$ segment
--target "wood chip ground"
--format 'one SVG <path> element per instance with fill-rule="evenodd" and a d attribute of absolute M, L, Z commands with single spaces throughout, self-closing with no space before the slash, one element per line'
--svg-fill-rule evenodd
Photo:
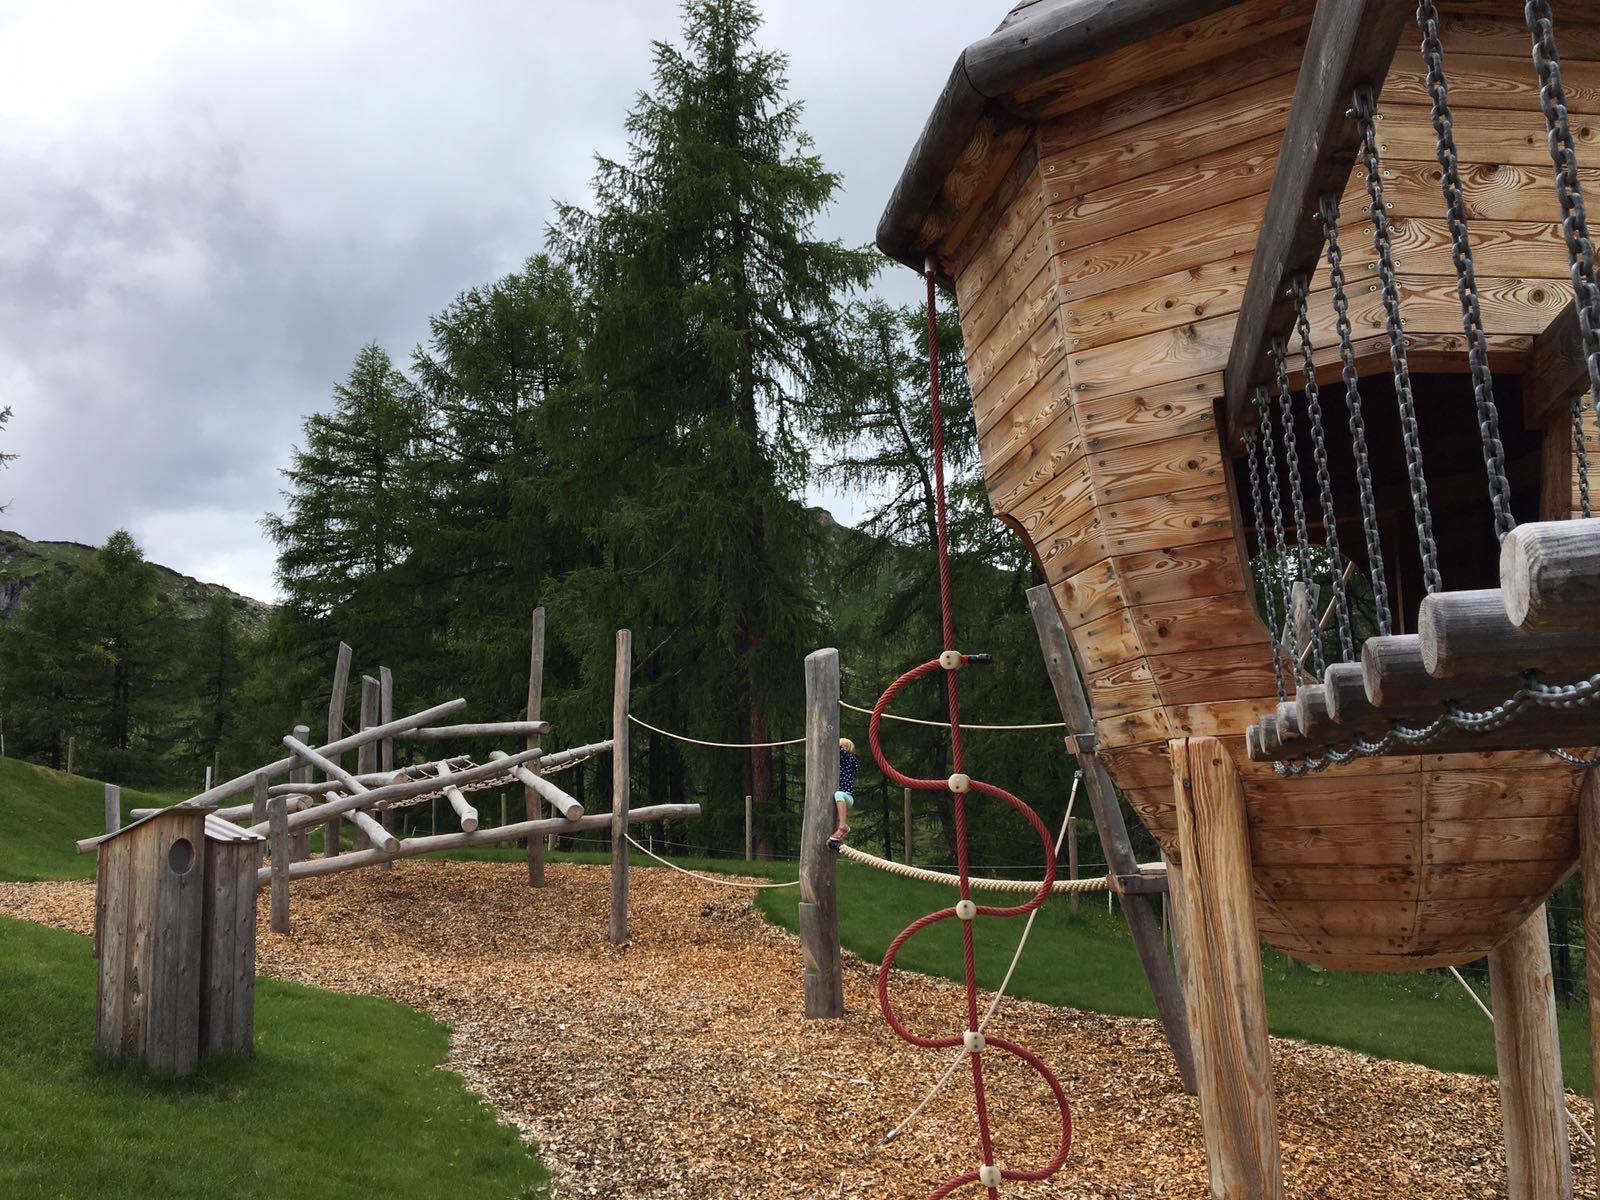
<path fill-rule="evenodd" d="M 537 1143 L 568 1199 L 647 1200 L 670 1198 L 919 1198 L 977 1161 L 969 1086 L 959 1081 L 899 1141 L 881 1148 L 879 1138 L 923 1097 L 950 1053 L 912 1049 L 891 1035 L 876 1008 L 875 966 L 846 956 L 846 1019 L 807 1023 L 801 1017 L 799 944 L 753 912 L 748 894 L 658 870 L 634 874 L 629 946 L 614 948 L 605 939 L 609 884 L 604 866 L 551 865 L 547 889 L 530 890 L 518 865 L 429 861 L 294 883 L 291 935 L 270 934 L 262 895 L 258 959 L 263 973 L 322 987 L 389 997 L 428 1012 L 455 1028 L 450 1067 Z M 1487 1200 L 1506 1196 L 1496 1083 L 1286 1040 L 1273 1041 L 1288 1196 L 1345 1200 Z M 1196 1101 L 1182 1093 L 1156 1024 L 1008 1000 L 991 1028 L 1033 1048 L 1058 1070 L 1074 1108 L 1074 1149 L 1066 1168 L 1049 1183 L 1005 1186 L 1003 1196 L 1088 1200 L 1203 1199 L 1208 1195 Z M 1024 1167 L 1047 1159 L 1055 1141 L 1053 1107 L 1031 1074 L 991 1055 L 998 1161 Z M 92 883 L 0 884 L 0 912 L 88 933 L 92 925 Z M 947 982 L 897 972 L 894 994 L 911 1026 L 926 1032 L 960 1031 L 961 991 Z M 1579 1196 L 1594 1197 L 1594 1157 L 1580 1139 L 1573 1156 Z M 1571 1107 L 1588 1125 L 1591 1102 L 1572 1095 Z"/>

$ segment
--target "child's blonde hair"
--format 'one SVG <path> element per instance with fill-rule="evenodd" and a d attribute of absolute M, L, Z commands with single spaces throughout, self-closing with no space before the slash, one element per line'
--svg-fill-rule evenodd
<path fill-rule="evenodd" d="M 855 746 L 852 740 L 846 737 L 840 737 L 839 744 L 841 749 L 851 753 L 855 753 Z"/>

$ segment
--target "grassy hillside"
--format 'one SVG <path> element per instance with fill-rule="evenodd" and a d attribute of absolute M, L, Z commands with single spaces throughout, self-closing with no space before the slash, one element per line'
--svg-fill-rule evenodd
<path fill-rule="evenodd" d="M 103 784 L 9 758 L 0 758 L 0 880 L 28 881 L 48 879 L 93 878 L 95 862 L 93 855 L 76 855 L 73 842 L 104 831 Z M 132 808 L 168 804 L 180 797 L 125 790 L 122 794 L 123 821 Z"/>
<path fill-rule="evenodd" d="M 72 575 L 86 566 L 95 548 L 72 542 L 34 541 L 13 532 L 0 530 L 0 619 L 9 619 L 20 608 L 33 584 L 42 576 L 52 573 Z M 271 605 L 238 594 L 219 584 L 205 583 L 158 564 L 153 564 L 158 576 L 158 600 L 172 605 L 182 620 L 197 620 L 218 594 L 228 597 L 239 619 L 247 628 L 254 629 L 264 624 L 272 611 Z"/>

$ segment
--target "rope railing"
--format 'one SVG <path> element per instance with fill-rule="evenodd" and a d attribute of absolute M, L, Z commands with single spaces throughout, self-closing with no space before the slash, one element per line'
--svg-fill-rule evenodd
<path fill-rule="evenodd" d="M 843 843 L 838 847 L 841 856 L 859 864 L 917 881 L 953 886 L 961 884 L 959 875 L 935 871 L 882 858 Z M 1042 880 L 1022 880 L 969 876 L 968 883 L 972 890 L 998 893 L 1035 894 L 1040 890 Z M 1071 880 L 1056 879 L 1049 888 L 1053 894 L 1103 892 L 1113 889 L 1109 877 Z"/>
<path fill-rule="evenodd" d="M 783 882 L 749 883 L 735 880 L 720 878 L 684 868 L 657 854 L 640 843 L 630 834 L 624 834 L 628 841 L 638 850 L 665 866 L 703 882 L 719 886 L 751 890 L 759 890 L 799 886 L 799 879 Z"/>
<path fill-rule="evenodd" d="M 765 742 L 731 742 L 702 739 L 668 730 L 647 722 L 630 712 L 628 718 L 630 722 L 669 739 L 688 744 L 710 748 L 733 749 L 758 749 L 779 748 L 805 744 L 805 737 Z M 1004 732 L 1019 731 L 1042 731 L 1066 729 L 1066 723 L 1057 721 L 1025 724 L 962 724 L 963 731 L 975 730 Z M 884 719 L 922 726 L 949 729 L 949 722 L 882 713 Z M 870 717 L 873 710 L 842 701 L 840 707 Z"/>

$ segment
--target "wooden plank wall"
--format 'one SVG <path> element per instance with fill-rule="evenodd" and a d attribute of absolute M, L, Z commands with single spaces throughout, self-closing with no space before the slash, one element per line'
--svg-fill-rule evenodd
<path fill-rule="evenodd" d="M 261 864 L 261 842 L 207 841 L 205 894 L 200 1043 L 202 1057 L 252 1054 L 258 887 L 256 874 Z"/>
<path fill-rule="evenodd" d="M 1266 632 L 1252 605 L 1229 464 L 1213 415 L 1313 5 L 1311 0 L 1250 0 L 1198 24 L 1068 73 L 1029 99 L 1047 115 L 951 262 L 965 331 L 984 468 L 994 509 L 1028 540 L 1053 591 L 1086 673 L 1101 742 L 1119 784 L 1170 855 L 1176 855 L 1167 739 L 1215 735 L 1232 747 L 1246 777 L 1262 934 L 1285 951 L 1335 966 L 1401 970 L 1477 956 L 1523 920 L 1576 856 L 1575 773 L 1542 755 L 1454 755 L 1372 760 L 1289 782 L 1243 760 L 1242 731 L 1274 693 Z M 1521 371 L 1531 343 L 1571 298 L 1521 5 L 1514 0 L 1469 0 L 1446 8 L 1445 42 L 1484 310 L 1498 371 Z M 1407 325 L 1420 367 L 1461 371 L 1461 328 L 1420 59 L 1407 38 L 1384 96 L 1381 129 Z M 1346 261 L 1364 370 L 1388 370 L 1360 172 L 1344 200 Z M 1600 189 L 1600 128 L 1580 115 L 1600 112 L 1600 24 L 1562 24 L 1562 63 L 1590 183 Z M 1312 309 L 1318 361 L 1336 374 L 1337 345 L 1323 264 Z"/>

